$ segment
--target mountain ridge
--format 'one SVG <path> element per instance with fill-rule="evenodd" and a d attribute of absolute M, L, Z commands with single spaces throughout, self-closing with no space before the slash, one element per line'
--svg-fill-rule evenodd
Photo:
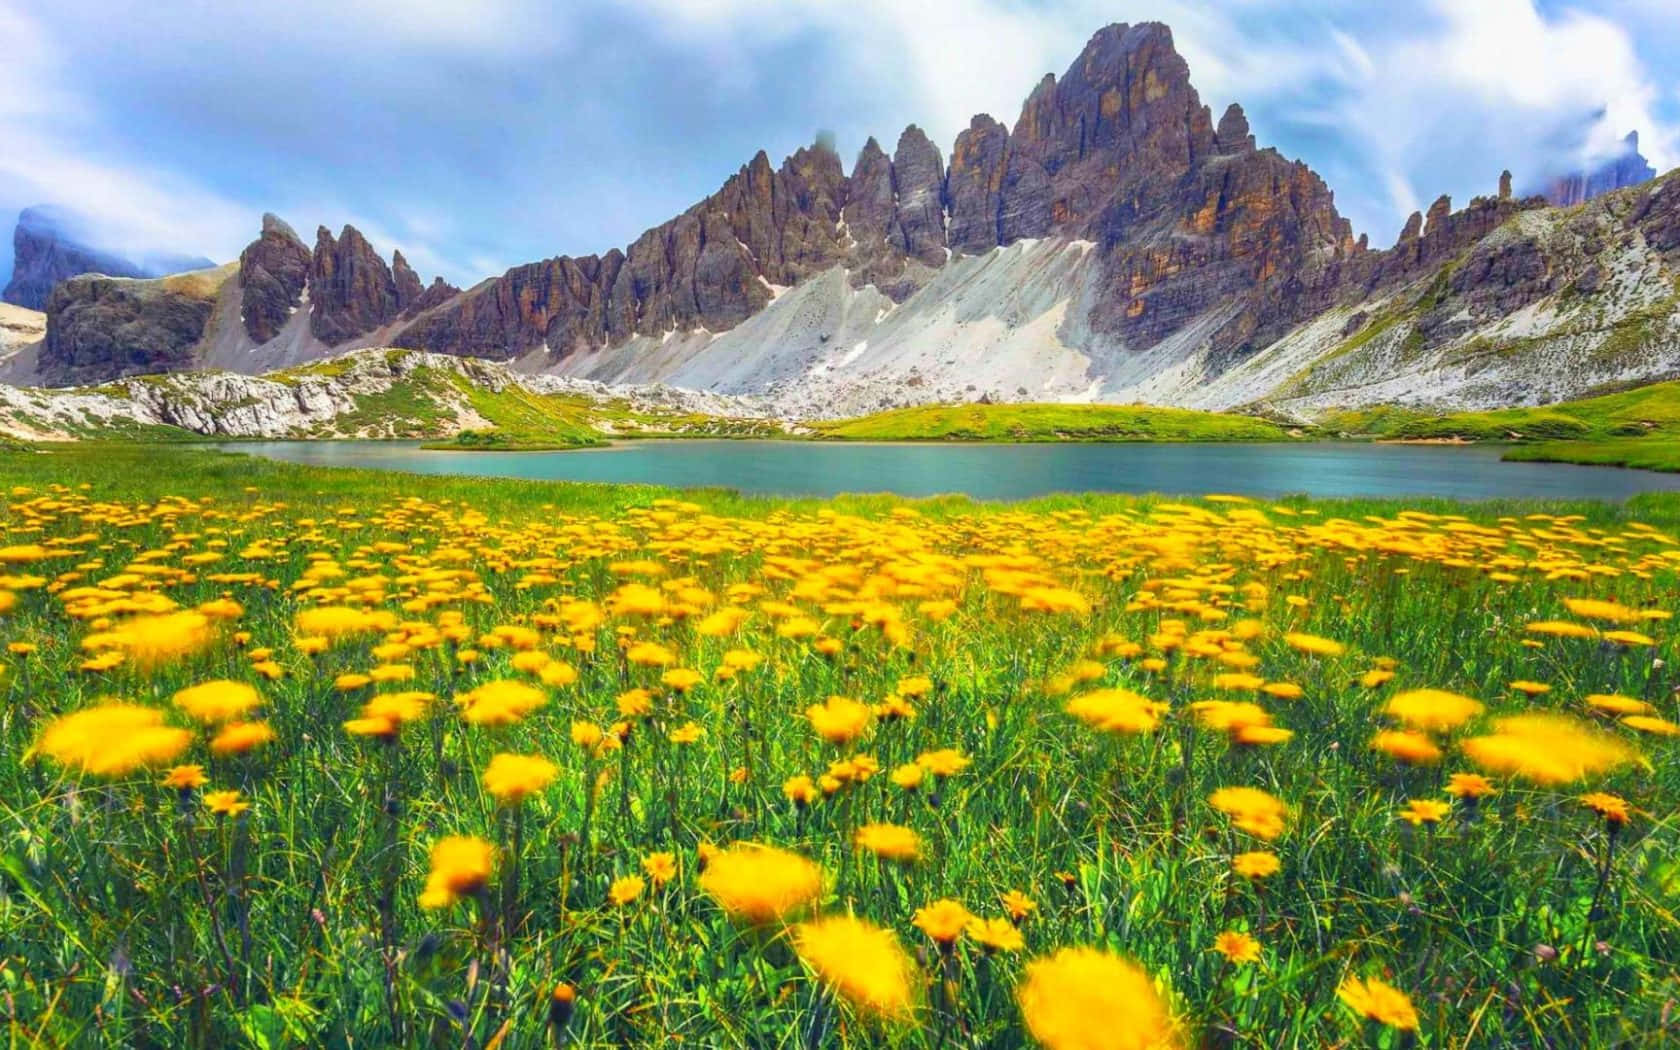
<path fill-rule="evenodd" d="M 1596 384 L 1664 377 L 1680 366 L 1671 313 L 1680 260 L 1680 209 L 1666 179 L 1613 193 L 1572 210 L 1513 195 L 1508 172 L 1495 191 L 1455 211 L 1446 195 L 1408 219 L 1392 248 L 1373 249 L 1336 210 L 1332 191 L 1307 165 L 1258 146 L 1240 104 L 1213 120 L 1163 24 L 1102 28 L 1061 76 L 1047 75 L 1029 92 L 1012 129 L 982 113 L 959 134 L 947 158 L 915 124 L 904 129 L 890 155 L 871 137 L 848 173 L 827 143 L 804 146 L 775 167 L 762 150 L 710 195 L 620 250 L 526 263 L 460 292 L 439 281 L 425 288 L 398 251 L 388 264 L 354 228 L 318 231 L 313 249 L 273 215 L 218 286 L 195 341 L 138 352 L 116 332 L 146 312 L 121 303 L 163 293 L 78 279 L 48 316 L 48 332 L 28 379 L 73 383 L 147 370 L 210 366 L 254 373 L 364 346 L 384 345 L 507 362 L 517 370 L 616 382 L 656 382 L 769 399 L 797 418 L 824 408 L 855 413 L 939 399 L 1141 400 L 1222 407 L 1266 402 L 1310 414 L 1341 398 L 1433 399 L 1450 408 L 1576 395 Z"/>

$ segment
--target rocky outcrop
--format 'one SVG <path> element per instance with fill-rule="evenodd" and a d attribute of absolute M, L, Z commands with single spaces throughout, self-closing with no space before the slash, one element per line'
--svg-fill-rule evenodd
<path fill-rule="evenodd" d="M 1572 173 L 1554 178 L 1548 182 L 1543 196 L 1551 203 L 1560 206 L 1573 206 L 1615 190 L 1640 184 L 1655 178 L 1656 171 L 1639 151 L 1639 138 L 1637 130 L 1626 135 L 1619 153 L 1591 171 Z"/>
<path fill-rule="evenodd" d="M 581 258 L 561 257 L 516 268 L 420 315 L 394 338 L 397 346 L 504 359 L 541 351 L 551 363 L 578 351 L 620 343 L 636 335 L 698 329 L 724 331 L 742 322 L 772 300 L 777 286 L 790 286 L 839 263 L 862 244 L 842 226 L 850 184 L 831 145 L 820 143 L 799 150 L 775 169 L 762 151 L 708 199 L 671 221 L 647 231 L 625 250 Z M 866 243 L 880 248 L 880 237 Z"/>
<path fill-rule="evenodd" d="M 255 372 L 327 356 L 336 349 L 361 344 L 458 296 L 460 291 L 439 279 L 427 288 L 398 251 L 388 266 L 359 232 L 347 225 L 337 238 L 322 227 L 313 253 L 284 221 L 268 213 L 257 238 L 245 248 L 236 264 L 154 280 L 77 278 L 63 284 L 46 305 L 46 338 L 27 368 L 15 362 L 4 372 L 10 381 L 57 385 L 98 382 L 130 375 L 220 366 Z"/>
<path fill-rule="evenodd" d="M 394 273 L 357 229 L 347 224 L 336 239 L 325 226 L 319 227 L 309 273 L 309 285 L 311 306 L 310 325 L 312 335 L 328 346 L 338 346 L 396 319 L 404 309 Z M 409 271 L 413 286 L 419 286 L 418 277 Z"/>
<path fill-rule="evenodd" d="M 203 257 L 168 254 L 149 255 L 137 261 L 85 243 L 87 222 L 64 208 L 42 205 L 22 210 L 13 235 L 14 265 L 11 279 L 0 296 L 0 300 L 34 310 L 43 310 L 54 287 L 68 278 L 91 272 L 116 277 L 146 278 L 212 267 L 215 263 Z"/>
<path fill-rule="evenodd" d="M 1228 155 L 1252 152 L 1256 149 L 1256 141 L 1250 130 L 1249 124 L 1241 104 L 1231 103 L 1219 121 L 1215 134 L 1215 148 L 1220 155 Z"/>
<path fill-rule="evenodd" d="M 239 272 L 243 324 L 252 341 L 261 344 L 275 338 L 291 315 L 299 306 L 309 278 L 311 261 L 309 250 L 286 223 L 270 213 L 263 216 L 261 235 L 241 252 Z"/>
<path fill-rule="evenodd" d="M 893 243 L 907 256 L 929 267 L 940 267 L 948 257 L 945 229 L 945 172 L 940 152 L 921 128 L 912 124 L 900 134 L 892 160 L 892 177 L 895 200 L 894 226 L 891 236 Z"/>
<path fill-rule="evenodd" d="M 415 303 L 424 295 L 425 287 L 419 276 L 412 268 L 399 250 L 394 250 L 390 269 L 392 276 L 396 307 L 399 313 L 406 314 L 412 311 Z"/>
<path fill-rule="evenodd" d="M 222 268 L 147 280 L 85 274 L 60 283 L 47 301 L 47 332 L 36 364 L 40 379 L 46 386 L 98 383 L 118 377 L 178 370 L 194 366 L 194 351 L 205 330 L 223 282 L 234 275 L 233 265 Z"/>
<path fill-rule="evenodd" d="M 972 119 L 969 127 L 958 135 L 952 152 L 946 183 L 946 198 L 949 212 L 948 247 L 953 253 L 980 254 L 999 246 L 1001 193 L 1007 159 L 1008 131 L 989 115 L 979 114 Z"/>

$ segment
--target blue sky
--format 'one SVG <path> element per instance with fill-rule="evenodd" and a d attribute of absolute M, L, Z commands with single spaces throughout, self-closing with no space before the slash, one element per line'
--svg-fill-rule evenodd
<path fill-rule="evenodd" d="M 1680 164 L 1680 5 L 1670 0 L 1599 0 L 1575 4 L 1524 0 L 1150 0 L 561 0 L 244 0 L 0 0 L 0 224 L 27 204 L 55 200 L 90 213 L 117 247 L 187 251 L 231 259 L 255 234 L 263 210 L 277 211 L 310 240 L 316 224 L 356 223 L 384 252 L 399 246 L 422 273 L 467 284 L 523 261 L 618 247 L 709 193 L 761 147 L 777 160 L 828 128 L 848 164 L 871 133 L 889 149 L 906 123 L 920 123 L 945 152 L 973 112 L 989 112 L 1011 125 L 1027 92 L 1045 71 L 1063 72 L 1092 33 L 1107 22 L 1158 19 L 1171 25 L 1205 103 L 1243 102 L 1260 142 L 1311 163 L 1335 189 L 1338 205 L 1378 245 L 1391 244 L 1407 213 L 1446 191 L 1459 203 L 1492 189 L 1502 167 L 1524 180 L 1604 154 L 1631 128 L 1660 170 Z M 10 243 L 0 249 L 0 276 L 10 271 Z"/>

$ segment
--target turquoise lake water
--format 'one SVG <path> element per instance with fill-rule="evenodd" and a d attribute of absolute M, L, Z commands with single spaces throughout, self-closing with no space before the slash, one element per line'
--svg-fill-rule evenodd
<path fill-rule="evenodd" d="M 891 492 L 912 497 L 961 492 L 980 499 L 1014 500 L 1057 492 L 1098 491 L 1197 494 L 1219 492 L 1263 497 L 1297 493 L 1319 496 L 1569 499 L 1622 500 L 1646 490 L 1680 490 L 1680 475 L 1574 465 L 1501 462 L 1497 448 L 1333 443 L 1271 444 L 871 444 L 730 440 L 630 441 L 610 448 L 556 452 L 466 452 L 425 450 L 410 442 L 342 441 L 237 443 L 221 448 L 303 464 L 527 479 L 641 483 L 681 487 L 715 486 L 762 494 L 827 496 L 843 492 Z"/>

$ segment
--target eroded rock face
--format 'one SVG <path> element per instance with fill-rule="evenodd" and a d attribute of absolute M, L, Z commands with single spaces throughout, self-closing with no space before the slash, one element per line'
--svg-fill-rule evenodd
<path fill-rule="evenodd" d="M 399 252 L 388 267 L 359 232 L 349 226 L 337 237 L 321 228 L 313 253 L 282 219 L 265 214 L 260 235 L 243 251 L 237 264 L 146 280 L 72 279 L 47 302 L 47 337 L 30 381 L 48 384 L 95 383 L 133 374 L 177 371 L 201 367 L 212 346 L 227 344 L 240 357 L 281 337 L 293 317 L 308 304 L 309 331 L 297 326 L 282 340 L 293 360 L 323 355 L 408 317 L 416 317 L 458 296 L 458 290 L 439 279 L 426 288 Z M 212 322 L 227 280 L 227 302 L 237 313 L 237 329 L 224 328 L 233 318 Z"/>
<path fill-rule="evenodd" d="M 868 244 L 883 260 L 890 256 L 879 218 L 860 215 L 867 236 L 863 242 L 842 227 L 850 185 L 832 148 L 820 143 L 795 152 L 776 170 L 762 152 L 707 199 L 671 221 L 647 231 L 624 251 L 580 258 L 562 257 L 519 267 L 422 315 L 396 335 L 395 346 L 506 359 L 541 350 L 556 360 L 574 352 L 622 342 L 635 335 L 704 329 L 723 332 L 753 315 L 771 300 L 776 286 L 789 286 L 835 265 Z"/>
<path fill-rule="evenodd" d="M 982 254 L 1000 243 L 1000 213 L 1008 145 L 1008 131 L 989 115 L 979 114 L 972 119 L 969 127 L 958 135 L 952 153 L 946 181 L 946 197 L 949 213 L 948 248 L 955 253 Z"/>
<path fill-rule="evenodd" d="M 309 275 L 312 335 L 328 346 L 339 345 L 371 331 L 397 318 L 403 309 L 393 272 L 361 233 L 347 224 L 336 239 L 326 227 L 319 227 Z"/>
<path fill-rule="evenodd" d="M 194 352 L 212 312 L 220 282 L 189 275 L 145 280 L 83 275 L 59 283 L 47 303 L 47 329 L 38 364 L 42 380 L 49 385 L 93 384 L 124 376 L 172 371 L 193 366 Z"/>
<path fill-rule="evenodd" d="M 242 301 L 242 319 L 246 332 L 255 343 L 264 343 L 275 337 L 298 306 L 308 283 L 311 261 L 309 250 L 286 223 L 270 213 L 263 216 L 262 233 L 241 253 L 239 272 Z"/>
<path fill-rule="evenodd" d="M 852 288 L 871 286 L 902 303 L 953 255 L 978 255 L 1019 241 L 1055 236 L 1094 242 L 1107 278 L 1079 320 L 1107 344 L 1140 353 L 1195 324 L 1212 346 L 1215 363 L 1234 363 L 1295 323 L 1336 303 L 1409 278 L 1461 251 L 1531 202 L 1480 198 L 1456 214 L 1446 197 L 1408 223 L 1393 251 L 1372 253 L 1339 214 L 1324 181 L 1304 165 L 1258 147 L 1241 106 L 1228 106 L 1215 127 L 1165 26 L 1148 23 L 1101 29 L 1062 76 L 1045 76 L 1027 98 L 1012 130 L 982 113 L 957 137 L 947 171 L 937 148 L 913 125 L 903 132 L 891 157 L 874 138 L 866 142 L 848 176 L 827 146 L 802 148 L 776 169 L 762 151 L 708 199 L 637 239 L 620 258 L 557 259 L 512 270 L 488 285 L 430 310 L 396 336 L 398 346 L 504 358 L 545 350 L 551 362 L 572 353 L 675 332 L 728 330 L 763 309 L 775 292 L 837 265 L 846 266 Z"/>
<path fill-rule="evenodd" d="M 945 232 L 945 172 L 940 152 L 921 128 L 912 124 L 900 134 L 892 160 L 892 171 L 895 199 L 895 226 L 892 237 L 899 251 L 929 267 L 940 267 L 948 256 Z"/>
<path fill-rule="evenodd" d="M 425 288 L 419 276 L 408 263 L 399 249 L 393 252 L 391 269 L 396 297 L 396 306 L 399 312 L 406 314 L 412 310 L 414 304 L 424 294 Z"/>

